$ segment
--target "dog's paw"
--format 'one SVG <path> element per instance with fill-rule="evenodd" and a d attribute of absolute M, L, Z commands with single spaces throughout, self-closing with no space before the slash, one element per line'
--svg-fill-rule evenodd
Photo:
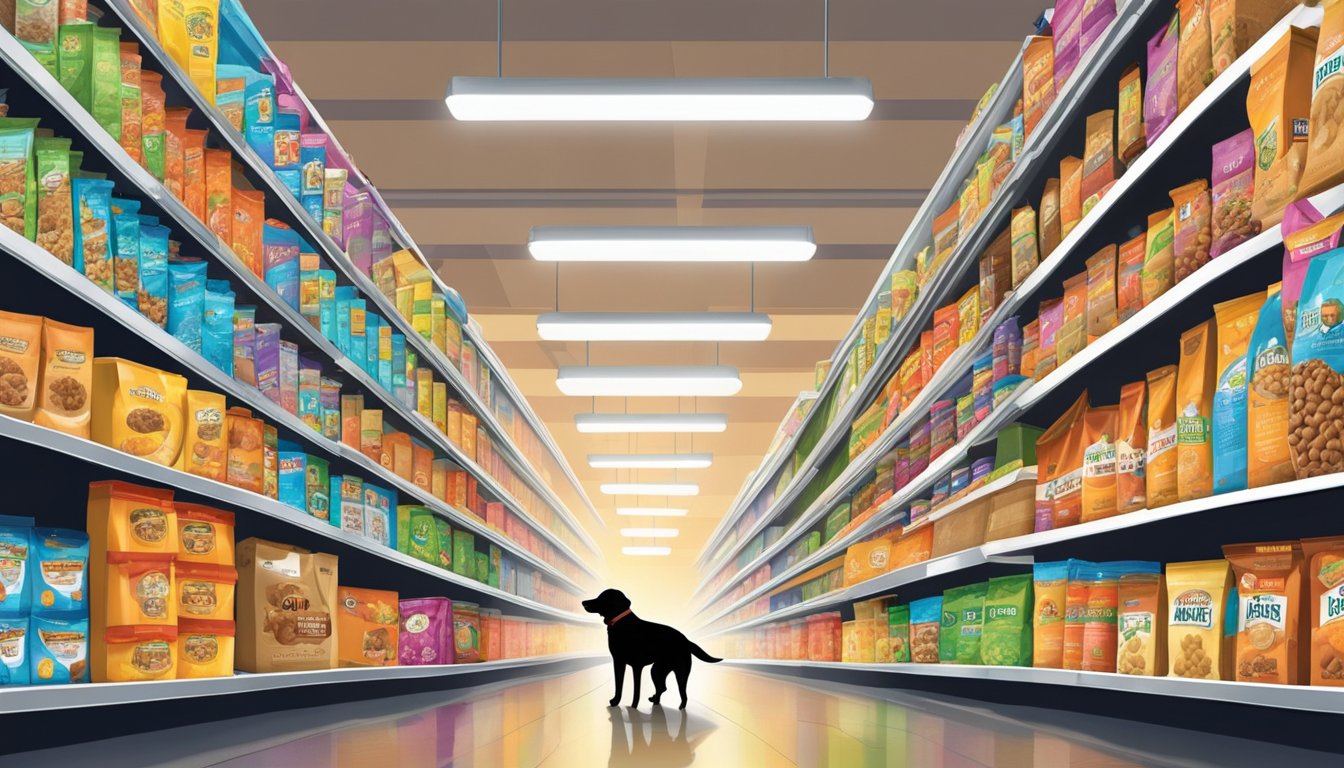
<path fill-rule="evenodd" d="M 687 707 L 687 702 L 683 700 L 679 705 L 679 709 L 684 711 Z"/>
<path fill-rule="evenodd" d="M 660 697 L 655 696 L 648 698 L 650 702 L 655 705 L 660 705 Z"/>
<path fill-rule="evenodd" d="M 608 707 L 614 707 L 618 706 L 619 700 L 620 699 L 614 698 L 609 700 Z"/>

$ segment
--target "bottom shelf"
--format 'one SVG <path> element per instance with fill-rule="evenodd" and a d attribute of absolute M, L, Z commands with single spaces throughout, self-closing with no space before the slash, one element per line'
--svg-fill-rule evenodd
<path fill-rule="evenodd" d="M 602 656 L 589 653 L 572 653 L 469 664 L 353 668 L 258 674 L 240 673 L 230 677 L 173 680 L 0 688 L 0 714 L 8 715 L 25 712 L 138 704 L 159 701 L 340 684 L 464 677 L 471 677 L 470 684 L 480 684 L 480 675 L 493 675 L 511 670 L 527 669 L 530 674 L 543 674 L 551 670 L 545 667 L 570 666 L 571 662 L 597 662 Z"/>

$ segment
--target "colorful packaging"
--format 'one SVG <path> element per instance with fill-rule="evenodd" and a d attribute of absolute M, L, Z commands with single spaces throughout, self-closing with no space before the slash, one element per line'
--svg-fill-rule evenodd
<path fill-rule="evenodd" d="M 1160 565 L 1152 563 L 1120 575 L 1118 590 L 1116 672 L 1129 675 L 1150 676 L 1162 675 L 1166 668 L 1166 653 L 1167 649 L 1165 613 L 1166 594 Z"/>
<path fill-rule="evenodd" d="M 1268 297 L 1261 309 L 1250 339 L 1247 358 L 1249 384 L 1246 388 L 1247 483 L 1250 488 L 1295 480 L 1294 466 L 1288 443 L 1290 362 L 1284 331 L 1280 285 L 1276 283 L 1268 288 Z"/>
<path fill-rule="evenodd" d="M 229 203 L 231 207 L 231 221 L 229 225 L 229 244 L 238 260 L 256 276 L 264 278 L 266 274 L 265 261 L 266 248 L 265 237 L 269 225 L 264 218 L 265 197 L 263 192 L 234 188 L 230 188 Z"/>
<path fill-rule="evenodd" d="M 1118 156 L 1122 163 L 1129 164 L 1147 147 L 1143 121 L 1144 103 L 1143 86 L 1138 63 L 1130 65 L 1121 75 L 1118 92 L 1116 143 Z"/>
<path fill-rule="evenodd" d="M 1084 434 L 1084 451 L 1080 522 L 1087 522 L 1111 516 L 1117 513 L 1117 469 L 1115 436 L 1118 424 L 1118 406 L 1090 407 L 1083 416 Z"/>
<path fill-rule="evenodd" d="M 90 426 L 94 329 L 63 324 L 49 319 L 41 323 L 42 344 L 41 381 L 38 387 L 37 408 L 33 415 L 34 423 L 85 438 L 89 438 Z M 0 329 L 9 324 L 0 322 Z"/>
<path fill-rule="evenodd" d="M 139 287 L 137 294 L 138 309 L 141 313 L 161 327 L 166 327 L 168 322 L 169 276 L 168 271 L 169 231 L 167 227 L 147 224 L 142 220 L 140 227 L 140 253 L 138 269 Z"/>
<path fill-rule="evenodd" d="M 1081 191 L 1082 206 L 1080 215 L 1085 216 L 1100 201 L 1103 190 L 1116 179 L 1115 110 L 1103 110 L 1087 116 L 1085 153 L 1082 166 Z"/>
<path fill-rule="evenodd" d="M 1254 133 L 1256 162 L 1251 217 L 1265 227 L 1279 223 L 1286 205 L 1299 197 L 1299 182 L 1303 174 L 1308 150 L 1308 127 L 1315 140 L 1330 133 L 1310 121 L 1313 47 L 1317 44 L 1317 30 L 1290 26 L 1270 50 L 1251 66 L 1251 82 L 1246 104 L 1251 129 Z"/>
<path fill-rule="evenodd" d="M 1028 39 L 1023 55 L 1023 118 L 1025 135 L 1030 136 L 1041 119 L 1056 97 L 1054 49 L 1054 39 L 1047 36 L 1036 36 Z"/>
<path fill-rule="evenodd" d="M 35 243 L 68 265 L 73 265 L 74 232 L 69 139 L 38 137 L 34 143 L 36 194 L 36 217 Z M 20 224 L 19 217 L 7 218 L 5 224 L 11 226 Z M 4 137 L 0 133 L 0 148 L 4 143 Z M 8 196 L 0 196 L 1 201 Z"/>
<path fill-rule="evenodd" d="M 34 569 L 27 579 L 32 591 L 30 602 L 32 615 L 37 616 L 70 612 L 87 612 L 89 540 L 86 532 L 51 528 L 33 528 L 31 536 L 32 548 L 28 566 Z"/>
<path fill-rule="evenodd" d="M 226 482 L 231 485 L 258 493 L 264 493 L 264 433 L 262 420 L 251 418 L 250 411 L 240 408 L 230 408 L 225 414 L 225 430 L 228 436 L 228 446 L 226 456 Z"/>
<path fill-rule="evenodd" d="M 1300 544 L 1294 540 L 1268 543 L 1225 545 L 1223 551 L 1233 571 L 1234 582 L 1237 586 L 1238 614 L 1235 647 L 1235 677 L 1236 681 L 1294 685 L 1301 684 L 1308 650 L 1299 637 L 1301 623 L 1299 616 L 1306 598 L 1306 584 L 1302 581 L 1303 553 Z"/>
<path fill-rule="evenodd" d="M 235 519 L 233 513 L 198 504 L 182 502 L 174 502 L 179 539 L 179 549 L 176 556 L 179 566 L 192 565 L 209 565 L 232 568 L 235 562 Z M 233 617 L 231 610 L 227 618 Z"/>
<path fill-rule="evenodd" d="M 940 663 L 940 629 L 943 616 L 943 597 L 939 595 L 914 601 L 909 606 L 910 659 L 916 663 Z"/>
<path fill-rule="evenodd" d="M 35 685 L 85 683 L 90 682 L 89 665 L 89 618 L 66 613 L 60 616 L 33 616 L 29 625 L 27 654 L 31 671 L 31 683 Z"/>
<path fill-rule="evenodd" d="M 1138 312 L 1144 306 L 1142 286 L 1142 271 L 1146 256 L 1146 234 L 1142 233 L 1119 246 L 1116 271 L 1116 315 L 1117 323 L 1123 323 Z"/>
<path fill-rule="evenodd" d="M 151 558 L 170 559 L 179 552 L 178 525 L 171 491 L 134 485 L 117 481 L 99 481 L 90 483 L 86 517 L 92 552 L 118 552 L 147 555 Z M 91 583 L 96 585 L 100 558 L 94 558 L 91 564 Z"/>
<path fill-rule="evenodd" d="M 1223 633 L 1229 592 L 1232 588 L 1231 576 L 1226 559 L 1166 564 L 1166 579 L 1168 601 L 1167 624 L 1168 640 L 1169 676 L 1210 680 L 1229 679 L 1224 673 Z"/>
<path fill-rule="evenodd" d="M 1036 530 L 1047 530 L 1077 523 L 1081 513 L 1081 494 L 1084 470 L 1082 420 L 1089 403 L 1085 391 L 1080 397 L 1058 420 L 1037 439 L 1036 450 L 1038 467 L 1037 510 Z"/>
<path fill-rule="evenodd" d="M 1212 243 L 1209 250 L 1210 259 L 1218 256 L 1259 233 L 1261 224 L 1252 217 L 1255 161 L 1255 144 L 1253 131 L 1248 129 L 1213 146 L 1212 187 Z"/>
<path fill-rule="evenodd" d="M 119 93 L 121 118 L 121 147 L 138 163 L 143 164 L 144 154 L 141 111 L 142 103 L 141 81 L 142 77 L 142 58 L 138 52 L 138 44 L 131 42 L 122 42 L 119 47 L 120 83 Z"/>
<path fill-rule="evenodd" d="M 318 554 L 250 537 L 238 544 L 237 629 L 236 666 L 245 671 L 256 672 L 331 669 L 337 666 L 337 627 L 333 615 L 339 600 L 337 593 L 337 559 L 334 555 Z M 356 638 L 356 647 L 361 645 L 362 638 Z"/>
<path fill-rule="evenodd" d="M 142 68 L 141 75 L 141 117 L 142 163 L 147 171 L 161 182 L 164 178 L 165 148 L 165 123 L 166 119 L 165 100 L 161 74 Z"/>
<path fill-rule="evenodd" d="M 0 616 L 0 686 L 11 685 L 31 685 L 30 665 L 28 660 L 30 621 L 27 614 L 15 616 Z"/>
<path fill-rule="evenodd" d="M 1147 88 L 1144 100 L 1144 125 L 1147 145 L 1152 146 L 1157 139 L 1168 127 L 1179 111 L 1177 87 L 1178 83 L 1178 42 L 1180 35 L 1180 14 L 1173 15 L 1169 24 L 1154 35 L 1147 43 Z"/>
<path fill-rule="evenodd" d="M 1301 543 L 1305 565 L 1309 611 L 1309 683 L 1314 686 L 1344 686 L 1344 564 L 1344 537 L 1304 539 Z"/>
<path fill-rule="evenodd" d="M 1344 59 L 1344 5 L 1337 0 L 1327 0 L 1317 42 L 1311 80 L 1310 145 L 1307 150 L 1307 161 L 1302 180 L 1302 195 L 1313 195 L 1339 183 L 1344 176 L 1344 164 L 1339 157 L 1344 146 L 1339 140 L 1344 124 L 1344 68 L 1341 64 Z M 1294 80 L 1291 84 L 1294 90 L 1302 86 L 1304 81 Z M 1291 67 L 1296 72 L 1296 60 Z"/>
<path fill-rule="evenodd" d="M 1172 287 L 1175 283 L 1175 260 L 1174 237 L 1175 214 L 1173 209 L 1167 209 L 1149 215 L 1147 232 L 1145 236 L 1146 250 L 1143 265 L 1140 272 L 1140 283 L 1143 306 L 1150 304 Z"/>
<path fill-rule="evenodd" d="M 202 331 L 203 327 L 207 264 L 203 261 L 170 259 L 168 263 L 168 307 L 167 330 L 189 348 L 198 353 L 202 353 Z"/>
<path fill-rule="evenodd" d="M 1069 155 L 1060 160 L 1059 214 L 1061 237 L 1066 237 L 1075 228 L 1082 218 L 1083 197 L 1082 193 L 1083 159 Z"/>
<path fill-rule="evenodd" d="M 988 581 L 984 602 L 984 614 L 980 653 L 982 664 L 997 666 L 1029 666 L 1033 656 L 1031 614 L 1033 603 L 1032 574 L 993 577 Z"/>
<path fill-rule="evenodd" d="M 91 414 L 91 436 L 94 441 L 165 466 L 174 466 L 183 442 L 182 424 L 183 404 L 187 387 L 184 377 L 118 358 L 95 358 L 93 373 L 93 406 Z"/>
<path fill-rule="evenodd" d="M 1117 251 L 1115 245 L 1108 245 L 1091 257 L 1086 261 L 1087 307 L 1086 313 L 1087 339 L 1089 345 L 1117 326 L 1117 292 L 1116 277 Z"/>
<path fill-rule="evenodd" d="M 1247 355 L 1250 339 L 1264 301 L 1264 293 L 1257 293 L 1214 305 L 1217 328 L 1217 357 L 1216 370 L 1217 382 L 1213 400 L 1212 428 L 1213 432 L 1213 492 L 1220 493 L 1245 489 L 1247 485 L 1247 441 L 1249 361 Z"/>
<path fill-rule="evenodd" d="M 1176 384 L 1177 424 L 1177 484 L 1179 500 L 1186 501 L 1206 497 L 1213 492 L 1212 406 L 1214 390 L 1217 384 L 1216 367 L 1216 324 L 1211 319 L 1183 333 L 1181 339 L 1181 352 Z"/>
<path fill-rule="evenodd" d="M 231 677 L 234 673 L 235 643 L 236 624 L 231 620 L 211 621 L 206 620 L 182 619 L 178 623 L 177 648 L 178 665 L 176 673 L 177 679 L 187 679 L 217 677 Z"/>
<path fill-rule="evenodd" d="M 1055 338 L 1055 356 L 1057 365 L 1062 366 L 1077 353 L 1085 347 L 1087 342 L 1087 300 L 1088 294 L 1087 273 L 1083 272 L 1064 281 L 1064 292 L 1062 321 Z"/>
<path fill-rule="evenodd" d="M 79 212 L 80 221 L 74 232 L 74 266 L 93 282 L 108 293 L 114 293 L 114 281 L 111 242 L 112 231 L 111 196 L 113 183 L 107 180 L 84 178 L 75 178 L 72 182 L 73 195 Z"/>
<path fill-rule="evenodd" d="M 1046 181 L 1042 195 L 1039 214 L 1038 240 L 1040 249 L 1040 259 L 1048 258 L 1062 240 L 1061 219 L 1060 179 L 1052 178 Z"/>
<path fill-rule="evenodd" d="M 940 629 L 939 656 L 940 663 L 981 664 L 980 651 L 987 583 L 981 582 L 945 590 L 943 597 L 943 611 Z"/>
<path fill-rule="evenodd" d="M 340 586 L 338 591 L 337 612 L 338 667 L 396 666 L 398 657 L 400 615 L 398 594 L 394 592 Z"/>
<path fill-rule="evenodd" d="M 1335 339 L 1337 333 L 1332 332 L 1344 319 L 1344 248 L 1311 259 L 1298 308 L 1296 328 L 1291 354 L 1293 365 L 1290 381 L 1290 392 L 1304 391 L 1304 395 L 1292 397 L 1290 408 L 1288 442 L 1295 461 L 1298 478 L 1312 477 L 1344 470 L 1344 450 L 1329 445 L 1344 429 L 1344 411 L 1333 402 L 1331 393 L 1344 386 L 1344 349 Z M 1314 427 L 1307 419 L 1313 414 L 1320 419 Z"/>
<path fill-rule="evenodd" d="M 1189 183 L 1171 192 L 1174 215 L 1173 249 L 1175 268 L 1175 281 L 1179 283 L 1208 262 L 1212 237 L 1211 201 L 1207 181 L 1200 179 Z"/>
<path fill-rule="evenodd" d="M 400 601 L 399 653 L 398 660 L 400 665 L 454 664 L 452 633 L 452 602 L 446 598 L 433 598 L 405 599 Z"/>

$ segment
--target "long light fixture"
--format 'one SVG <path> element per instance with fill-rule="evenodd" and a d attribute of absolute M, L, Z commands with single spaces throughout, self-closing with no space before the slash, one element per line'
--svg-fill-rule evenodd
<path fill-rule="evenodd" d="M 601 492 L 606 495 L 640 495 L 663 496 L 695 496 L 699 494 L 699 485 L 692 483 L 607 483 L 600 486 Z"/>
<path fill-rule="evenodd" d="M 537 318 L 537 326 L 540 339 L 552 341 L 762 341 L 768 337 L 773 326 L 769 315 L 748 312 L 670 313 L 545 313 Z"/>
<path fill-rule="evenodd" d="M 617 507 L 616 512 L 617 516 L 634 517 L 686 517 L 690 510 L 682 508 L 658 507 Z"/>
<path fill-rule="evenodd" d="M 631 538 L 676 538 L 679 534 L 679 530 L 671 528 L 643 527 L 621 528 L 620 533 L 622 537 Z"/>
<path fill-rule="evenodd" d="M 623 554 L 631 556 L 667 556 L 671 554 L 671 548 L 663 546 L 626 546 L 621 548 Z"/>
<path fill-rule="evenodd" d="M 589 454 L 588 459 L 589 466 L 598 469 L 624 469 L 628 468 L 663 469 L 700 469 L 709 468 L 712 464 L 713 458 L 711 453 L 680 453 L 678 454 Z"/>
<path fill-rule="evenodd" d="M 589 397 L 604 396 L 648 397 L 711 396 L 731 396 L 740 391 L 742 385 L 737 369 L 730 366 L 560 366 L 557 377 L 557 386 L 564 395 Z"/>
<path fill-rule="evenodd" d="M 575 415 L 576 429 L 581 433 L 715 433 L 726 431 L 727 414 L 601 414 L 589 413 Z"/>
<path fill-rule="evenodd" d="M 871 81 L 858 77 L 812 78 L 636 78 L 624 79 L 454 76 L 444 99 L 453 118 L 462 121 L 857 121 L 867 119 L 874 106 Z"/>
<path fill-rule="evenodd" d="M 633 262 L 798 262 L 810 260 L 817 249 L 810 226 L 665 226 L 661 227 L 607 226 L 540 226 L 531 228 L 528 246 L 530 254 L 538 261 Z"/>

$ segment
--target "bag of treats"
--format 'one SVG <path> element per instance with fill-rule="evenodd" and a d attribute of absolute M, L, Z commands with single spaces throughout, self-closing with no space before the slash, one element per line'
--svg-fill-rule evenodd
<path fill-rule="evenodd" d="M 58 12 L 60 6 L 53 0 L 17 0 L 10 6 L 13 10 L 13 30 L 15 36 L 35 59 L 52 75 L 56 75 L 56 39 L 60 21 Z"/>
<path fill-rule="evenodd" d="M 1032 631 L 1029 611 L 1032 607 L 1032 574 L 1018 574 L 991 578 L 986 585 L 980 653 L 980 663 L 995 666 L 1029 666 L 1032 658 Z"/>
<path fill-rule="evenodd" d="M 1120 162 L 1128 165 L 1146 148 L 1143 119 L 1144 101 L 1142 80 L 1140 74 L 1139 65 L 1136 63 L 1131 65 L 1122 73 L 1119 85 L 1116 136 L 1116 148 Z"/>
<path fill-rule="evenodd" d="M 131 308 L 138 308 L 140 244 L 140 201 L 112 197 L 111 201 L 114 285 L 114 294 Z"/>
<path fill-rule="evenodd" d="M 1306 158 L 1311 99 L 1311 74 L 1313 50 L 1316 44 L 1317 30 L 1290 27 L 1268 52 L 1252 65 L 1250 86 L 1247 97 L 1247 112 L 1251 129 L 1254 133 L 1256 162 L 1251 217 L 1265 227 L 1279 223 L 1285 205 L 1299 197 L 1299 185 Z M 1321 134 L 1311 125 L 1313 136 Z"/>
<path fill-rule="evenodd" d="M 1032 667 L 1063 669 L 1063 649 L 1066 596 L 1071 560 L 1057 562 L 1035 563 L 1033 567 L 1033 608 L 1031 618 L 1033 640 L 1032 645 Z"/>
<path fill-rule="evenodd" d="M 1281 227 L 1284 243 L 1283 274 L 1282 288 L 1285 334 L 1290 350 L 1295 339 L 1297 312 L 1311 259 L 1331 252 L 1337 247 L 1344 232 L 1344 211 L 1324 219 L 1308 200 L 1300 200 L 1292 203 L 1286 209 Z"/>
<path fill-rule="evenodd" d="M 1143 113 L 1146 144 L 1151 147 L 1179 113 L 1177 89 L 1178 43 L 1180 35 L 1180 13 L 1173 15 L 1168 25 L 1156 33 L 1147 43 L 1147 79 Z"/>
<path fill-rule="evenodd" d="M 911 660 L 916 663 L 940 663 L 940 631 L 943 614 L 943 597 L 938 595 L 933 597 L 912 601 L 909 606 L 910 622 L 910 630 Z"/>
<path fill-rule="evenodd" d="M 1264 301 L 1264 293 L 1259 292 L 1214 305 L 1217 328 L 1216 386 L 1213 397 L 1212 429 L 1213 433 L 1213 492 L 1220 493 L 1245 489 L 1247 485 L 1247 389 L 1249 361 L 1247 355 L 1251 336 Z"/>
<path fill-rule="evenodd" d="M 1089 599 L 1093 586 L 1108 577 L 1103 564 L 1071 559 L 1068 563 L 1068 578 L 1065 594 L 1062 640 L 1062 669 L 1082 670 L 1086 624 L 1088 616 Z"/>
<path fill-rule="evenodd" d="M 207 263 L 203 261 L 193 260 L 169 260 L 167 267 L 168 277 L 168 296 L 167 329 L 173 336 L 198 354 L 202 351 L 202 331 Z"/>
<path fill-rule="evenodd" d="M 1054 47 L 1054 79 L 1056 92 L 1062 91 L 1069 78 L 1075 69 L 1081 57 L 1080 41 L 1082 28 L 1084 0 L 1057 0 L 1051 24 Z"/>
<path fill-rule="evenodd" d="M 1178 501 L 1177 462 L 1177 366 L 1169 365 L 1149 372 L 1146 379 L 1148 392 L 1147 413 L 1147 425 L 1148 441 L 1145 459 L 1146 484 L 1146 500 L 1148 508 L 1156 508 Z"/>
<path fill-rule="evenodd" d="M 1116 276 L 1116 323 L 1122 323 L 1137 313 L 1144 306 L 1142 286 L 1142 271 L 1146 255 L 1146 233 L 1141 233 L 1120 246 L 1117 259 Z"/>
<path fill-rule="evenodd" d="M 1085 444 L 1084 439 L 1084 415 L 1088 408 L 1088 396 L 1085 390 L 1071 407 L 1048 429 L 1037 439 L 1038 465 L 1044 468 L 1050 484 L 1049 494 L 1051 502 L 1051 528 L 1060 528 L 1077 523 L 1081 515 Z M 1043 445 L 1050 463 L 1045 463 L 1040 457 Z"/>
<path fill-rule="evenodd" d="M 1213 395 L 1216 384 L 1216 323 L 1210 320 L 1186 331 L 1181 338 L 1181 351 L 1176 384 L 1177 424 L 1177 484 L 1179 500 L 1184 501 L 1207 497 L 1212 494 L 1212 431 L 1211 427 Z"/>
<path fill-rule="evenodd" d="M 93 30 L 91 42 L 91 93 L 90 114 L 118 144 L 121 139 L 121 101 L 120 30 L 112 27 L 98 27 Z"/>
<path fill-rule="evenodd" d="M 184 414 L 184 446 L 177 467 L 191 474 L 222 482 L 226 481 L 226 463 L 228 451 L 224 433 L 225 421 L 225 396 L 216 393 L 188 390 L 186 394 Z"/>
<path fill-rule="evenodd" d="M 253 418 L 247 409 L 236 407 L 226 411 L 224 427 L 228 442 L 226 454 L 226 482 L 232 485 L 261 494 L 265 489 L 264 424 L 260 419 Z"/>
<path fill-rule="evenodd" d="M 119 358 L 95 358 L 93 365 L 93 406 L 91 416 L 91 434 L 94 441 L 165 466 L 174 466 L 183 441 L 182 415 L 187 380 L 179 375 L 162 371 Z"/>
<path fill-rule="evenodd" d="M 1149 215 L 1147 231 L 1145 237 L 1146 251 L 1140 277 L 1143 306 L 1150 304 L 1172 287 L 1175 283 L 1174 213 L 1173 209 L 1167 209 Z"/>
<path fill-rule="evenodd" d="M 120 79 L 119 95 L 121 119 L 121 147 L 138 163 L 143 164 L 143 145 L 141 103 L 142 58 L 138 51 L 138 44 L 131 42 L 124 42 L 119 44 L 119 57 Z"/>
<path fill-rule="evenodd" d="M 70 158 L 70 139 L 36 138 L 34 147 L 37 185 L 37 208 L 36 243 L 68 265 L 73 265 L 74 232 Z"/>
<path fill-rule="evenodd" d="M 33 420 L 43 362 L 42 349 L 44 318 L 37 316 L 6 312 L 0 312 L 0 413 L 25 421 Z"/>
<path fill-rule="evenodd" d="M 1308 627 L 1310 685 L 1344 687 L 1344 537 L 1302 539 L 1302 546 L 1310 610 Z"/>
<path fill-rule="evenodd" d="M 398 592 L 340 586 L 336 603 L 337 623 L 338 667 L 396 666 L 398 661 L 400 614 Z"/>
<path fill-rule="evenodd" d="M 1087 345 L 1087 273 L 1083 272 L 1064 281 L 1063 315 L 1061 324 L 1056 337 L 1056 365 L 1061 366 Z"/>
<path fill-rule="evenodd" d="M 1038 351 L 1033 374 L 1036 379 L 1040 379 L 1054 370 L 1057 366 L 1057 342 L 1059 330 L 1063 323 L 1063 299 L 1053 299 L 1042 301 L 1040 305 Z"/>
<path fill-rule="evenodd" d="M 32 581 L 31 610 L 34 615 L 88 610 L 88 582 L 86 577 L 89 555 L 89 538 L 86 532 L 53 528 L 33 528 L 31 555 L 28 567 L 32 568 Z"/>
<path fill-rule="evenodd" d="M 1015 289 L 1020 286 L 1036 267 L 1039 261 L 1037 237 L 1037 220 L 1035 210 L 1029 206 L 1013 209 L 1010 226 L 1011 248 L 1011 286 Z"/>
<path fill-rule="evenodd" d="M 1180 19 L 1179 52 L 1179 69 L 1177 79 L 1178 110 L 1183 112 L 1213 79 L 1211 36 L 1208 15 L 1208 0 L 1179 0 L 1178 6 Z"/>
<path fill-rule="evenodd" d="M 1144 422 L 1146 383 L 1142 380 L 1124 385 L 1121 389 L 1115 438 L 1116 462 L 1116 513 L 1123 513 L 1143 509 L 1146 505 L 1146 470 L 1147 429 Z"/>
<path fill-rule="evenodd" d="M 1230 679 L 1224 676 L 1223 644 L 1225 617 L 1229 592 L 1232 588 L 1231 576 L 1226 559 L 1171 563 L 1166 566 L 1168 657 L 1170 668 L 1168 676 L 1208 680 Z"/>
<path fill-rule="evenodd" d="M 233 371 L 233 340 L 234 334 L 233 321 L 235 310 L 235 296 L 227 280 L 216 280 L 206 279 L 203 306 L 202 335 L 202 355 L 211 363 L 225 373 L 231 376 Z"/>
<path fill-rule="evenodd" d="M 1344 4 L 1337 0 L 1326 0 L 1324 14 L 1316 47 L 1311 82 L 1310 141 L 1302 184 L 1303 195 L 1314 195 L 1344 181 L 1344 141 L 1339 140 L 1344 130 Z M 1293 86 L 1300 86 L 1302 81 L 1296 81 Z"/>
<path fill-rule="evenodd" d="M 165 100 L 161 74 L 147 69 L 141 69 L 141 115 L 142 163 L 147 171 L 161 182 L 164 178 L 165 146 L 165 123 L 166 119 Z"/>
<path fill-rule="evenodd" d="M 1116 275 L 1117 254 L 1115 245 L 1108 245 L 1086 261 L 1087 285 L 1087 340 L 1089 345 L 1117 326 Z"/>
<path fill-rule="evenodd" d="M 1166 652 L 1165 591 L 1161 566 L 1156 563 L 1135 563 L 1136 567 L 1120 575 L 1118 585 L 1116 672 L 1129 675 L 1154 676 L 1164 673 L 1166 668 Z"/>
<path fill-rule="evenodd" d="M 1270 286 L 1251 335 L 1247 355 L 1249 385 L 1246 390 L 1246 409 L 1247 483 L 1250 488 L 1293 480 L 1296 476 L 1288 444 L 1290 359 L 1284 333 L 1281 305 L 1280 283 Z"/>
<path fill-rule="evenodd" d="M 1066 237 L 1075 228 L 1082 218 L 1082 185 L 1083 159 L 1072 156 L 1066 156 L 1060 160 L 1059 215 L 1061 237 Z"/>
<path fill-rule="evenodd" d="M 987 585 L 984 581 L 945 590 L 943 597 L 943 616 L 940 631 L 940 654 L 940 663 L 981 664 L 980 649 L 983 629 L 984 607 Z"/>
<path fill-rule="evenodd" d="M 1332 404 L 1331 393 L 1344 386 L 1344 347 L 1334 338 L 1344 330 L 1336 330 L 1344 321 L 1344 249 L 1337 248 L 1311 260 L 1298 309 L 1296 328 L 1291 353 L 1293 364 L 1289 390 L 1295 394 L 1290 402 L 1289 445 L 1295 462 L 1298 479 L 1344 471 L 1344 450 L 1330 445 L 1332 441 L 1337 443 L 1344 428 L 1344 407 Z"/>
<path fill-rule="evenodd" d="M 1209 20 L 1211 39 L 1213 72 L 1215 77 L 1226 71 L 1230 65 L 1282 18 L 1296 6 L 1295 0 L 1209 0 Z"/>
<path fill-rule="evenodd" d="M 1297 541 L 1275 542 L 1223 546 L 1223 551 L 1232 569 L 1237 591 L 1237 632 L 1235 642 L 1235 679 L 1239 682 L 1251 682 L 1296 685 L 1301 683 L 1302 666 L 1307 662 L 1307 646 L 1299 640 L 1300 614 L 1306 596 L 1302 579 L 1303 551 Z"/>
<path fill-rule="evenodd" d="M 92 281 L 108 293 L 114 293 L 114 282 L 111 244 L 112 223 L 111 218 L 111 196 L 113 182 L 101 179 L 75 178 L 72 182 L 72 190 L 80 221 L 74 232 L 74 266 L 79 269 Z"/>
<path fill-rule="evenodd" d="M 1198 179 L 1170 192 L 1173 205 L 1174 217 L 1173 249 L 1175 269 L 1175 281 L 1179 283 L 1208 262 L 1212 238 L 1211 219 L 1211 202 L 1207 181 Z"/>
<path fill-rule="evenodd" d="M 315 553 L 250 537 L 237 545 L 237 626 L 236 667 L 251 672 L 291 671 L 335 668 L 337 664 L 337 632 L 333 616 L 336 603 L 338 576 L 336 556 Z"/>
<path fill-rule="evenodd" d="M 1060 181 L 1053 178 L 1046 181 L 1040 207 L 1038 237 L 1040 258 L 1044 259 L 1049 257 L 1061 241 L 1062 237 L 1060 211 Z"/>
<path fill-rule="evenodd" d="M 952 255 L 958 242 L 959 226 L 959 202 L 954 200 L 950 206 L 943 212 L 935 217 L 933 224 L 933 249 L 932 262 L 925 264 L 924 269 L 916 269 L 917 285 L 923 286 L 939 265 Z"/>
<path fill-rule="evenodd" d="M 1260 223 L 1252 218 L 1252 205 L 1255 162 L 1254 134 L 1248 129 L 1213 146 L 1212 188 L 1212 242 L 1209 253 L 1210 258 L 1216 257 L 1260 233 Z"/>
<path fill-rule="evenodd" d="M 166 227 L 146 224 L 142 221 L 140 228 L 140 255 L 138 268 L 139 286 L 137 297 L 139 312 L 161 327 L 167 327 L 169 286 L 168 271 L 169 231 Z"/>
<path fill-rule="evenodd" d="M 1115 110 L 1103 110 L 1086 117 L 1086 139 L 1081 181 L 1081 216 L 1085 216 L 1100 201 L 1103 190 L 1116 179 Z"/>
<path fill-rule="evenodd" d="M 90 424 L 94 338 L 94 329 L 45 320 L 42 324 L 42 359 L 41 380 L 34 423 L 85 438 L 90 436 Z"/>
<path fill-rule="evenodd" d="M 1115 436 L 1118 422 L 1118 406 L 1090 407 L 1084 415 L 1084 455 L 1080 523 L 1116 515 L 1117 469 Z"/>
<path fill-rule="evenodd" d="M 1048 108 L 1053 102 L 1056 96 L 1054 77 L 1055 68 L 1053 38 L 1046 36 L 1035 36 L 1028 39 L 1023 55 L 1023 114 L 1024 134 L 1029 137 Z"/>

